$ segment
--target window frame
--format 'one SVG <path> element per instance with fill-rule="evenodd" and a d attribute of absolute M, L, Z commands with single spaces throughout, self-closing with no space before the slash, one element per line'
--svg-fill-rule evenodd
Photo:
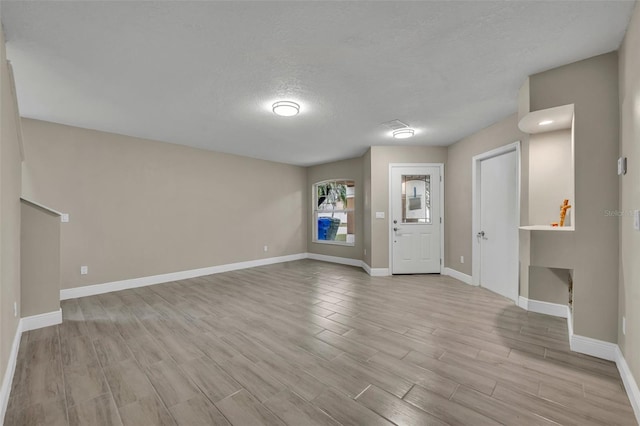
<path fill-rule="evenodd" d="M 355 179 L 349 178 L 337 178 L 333 179 L 327 179 L 313 183 L 311 188 L 312 196 L 312 243 L 345 246 L 351 247 L 355 246 L 356 231 L 354 226 L 353 232 L 354 242 L 329 240 L 322 240 L 318 239 L 318 226 L 317 222 L 319 213 L 345 213 L 343 214 L 353 213 L 353 217 L 355 222 L 357 188 L 357 183 Z M 318 186 L 332 182 L 335 183 L 342 183 L 353 182 L 353 196 L 347 198 L 353 198 L 354 204 L 352 208 L 334 209 L 328 210 L 326 209 L 318 209 Z"/>

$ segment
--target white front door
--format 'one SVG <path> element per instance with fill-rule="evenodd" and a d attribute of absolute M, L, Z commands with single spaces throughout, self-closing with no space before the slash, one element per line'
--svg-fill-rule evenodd
<path fill-rule="evenodd" d="M 518 161 L 516 149 L 502 154 L 479 161 L 480 195 L 479 203 L 480 217 L 480 226 L 476 233 L 474 244 L 479 244 L 480 262 L 480 275 L 479 284 L 492 291 L 513 300 L 517 303 L 518 293 L 518 202 L 518 178 L 517 173 Z"/>
<path fill-rule="evenodd" d="M 391 214 L 392 274 L 441 273 L 441 223 L 440 200 L 441 171 L 440 166 L 391 166 Z"/>

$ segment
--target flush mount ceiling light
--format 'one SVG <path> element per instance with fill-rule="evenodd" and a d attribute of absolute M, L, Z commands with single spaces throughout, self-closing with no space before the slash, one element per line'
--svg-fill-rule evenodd
<path fill-rule="evenodd" d="M 393 131 L 392 134 L 395 139 L 404 139 L 409 138 L 414 136 L 414 130 L 410 128 L 401 128 L 403 129 L 398 129 Z"/>
<path fill-rule="evenodd" d="M 294 102 L 290 101 L 277 101 L 272 106 L 272 110 L 276 115 L 288 117 L 290 116 L 294 116 L 298 114 L 300 109 L 300 105 Z"/>
<path fill-rule="evenodd" d="M 544 126 L 552 124 L 555 121 L 551 120 L 544 120 L 537 123 L 541 126 Z"/>

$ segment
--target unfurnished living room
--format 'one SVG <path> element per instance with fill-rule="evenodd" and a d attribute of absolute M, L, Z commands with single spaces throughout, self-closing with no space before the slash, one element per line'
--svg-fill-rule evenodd
<path fill-rule="evenodd" d="M 639 425 L 640 418 L 640 7 L 635 0 L 576 1 L 17 1 L 0 0 L 0 375 L 0 417 L 4 425 L 294 425 Z"/>

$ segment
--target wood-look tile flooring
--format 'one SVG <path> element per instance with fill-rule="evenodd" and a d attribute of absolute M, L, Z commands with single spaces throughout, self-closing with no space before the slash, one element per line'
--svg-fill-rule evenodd
<path fill-rule="evenodd" d="M 614 363 L 569 352 L 566 320 L 526 312 L 493 293 L 439 275 L 418 276 L 370 277 L 357 268 L 304 260 L 65 301 L 63 305 L 63 324 L 23 334 L 5 425 L 13 425 L 303 425 L 490 425 L 499 424 L 522 425 L 632 425 L 637 424 Z"/>

